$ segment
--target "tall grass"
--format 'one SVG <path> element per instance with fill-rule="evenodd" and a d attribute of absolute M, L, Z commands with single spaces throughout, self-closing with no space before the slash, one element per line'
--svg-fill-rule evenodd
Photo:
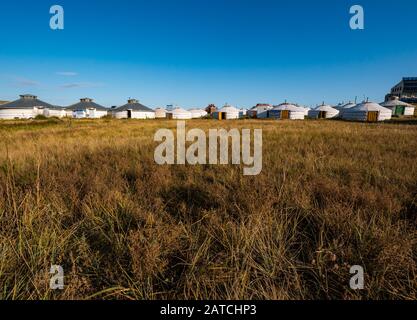
<path fill-rule="evenodd" d="M 188 128 L 197 127 L 207 130 L 212 127 L 263 128 L 263 172 L 257 177 L 244 177 L 239 166 L 157 166 L 153 159 L 154 147 L 153 136 L 158 128 L 175 128 L 176 123 L 167 121 L 66 121 L 0 123 L 0 299 L 417 299 L 417 126 L 402 124 L 370 124 L 318 121 L 295 122 L 255 121 L 218 122 L 206 120 L 187 122 Z M 65 290 L 49 290 L 50 264 L 63 265 L 65 272 Z M 363 265 L 366 273 L 364 291 L 352 291 L 349 286 L 351 265 Z"/>

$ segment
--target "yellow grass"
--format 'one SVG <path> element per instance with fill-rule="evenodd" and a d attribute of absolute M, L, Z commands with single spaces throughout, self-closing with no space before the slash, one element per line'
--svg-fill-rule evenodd
<path fill-rule="evenodd" d="M 382 124 L 349 123 L 336 121 L 224 121 L 196 120 L 187 123 L 187 128 L 263 128 L 263 173 L 255 177 L 244 177 L 239 166 L 157 166 L 153 159 L 154 147 L 153 136 L 158 128 L 175 128 L 176 121 L 126 121 L 104 120 L 92 121 L 49 120 L 26 122 L 0 122 L 0 299 L 388 299 L 417 299 L 417 199 L 417 126 L 412 123 Z M 51 264 L 63 266 L 65 271 L 65 290 L 49 290 L 49 269 Z M 362 265 L 366 272 L 364 291 L 354 291 L 349 288 L 350 265 Z"/>

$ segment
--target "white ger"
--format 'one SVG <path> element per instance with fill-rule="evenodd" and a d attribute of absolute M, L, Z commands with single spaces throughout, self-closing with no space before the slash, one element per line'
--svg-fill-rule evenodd
<path fill-rule="evenodd" d="M 138 100 L 134 99 L 129 99 L 127 104 L 124 105 L 117 108 L 112 111 L 114 117 L 118 119 L 155 119 L 155 111 L 141 104 Z"/>
<path fill-rule="evenodd" d="M 392 111 L 376 103 L 372 102 L 363 102 L 352 108 L 345 109 L 342 114 L 342 119 L 346 120 L 355 121 L 375 122 L 389 120 L 392 118 Z"/>
<path fill-rule="evenodd" d="M 381 107 L 382 106 L 391 110 L 393 116 L 413 116 L 415 111 L 415 107 L 413 105 L 406 103 L 402 101 L 397 97 L 394 98 L 394 99 L 381 103 Z"/>
<path fill-rule="evenodd" d="M 238 109 L 234 107 L 227 104 L 224 107 L 219 110 L 216 110 L 212 115 L 213 118 L 219 120 L 228 120 L 239 119 L 241 116 L 242 112 Z"/>
<path fill-rule="evenodd" d="M 189 111 L 179 107 L 176 108 L 172 110 L 168 111 L 167 112 L 166 116 L 168 120 L 169 119 L 184 120 L 192 119 L 192 113 Z"/>
<path fill-rule="evenodd" d="M 318 106 L 314 109 L 313 109 L 308 112 L 308 116 L 309 118 L 318 119 L 328 119 L 335 118 L 339 116 L 339 110 L 338 110 L 334 108 L 329 105 L 325 105 L 324 102 L 322 105 Z"/>
<path fill-rule="evenodd" d="M 274 107 L 273 109 L 269 111 L 269 117 L 273 119 L 277 119 L 286 120 L 284 119 L 293 120 L 304 120 L 305 116 L 305 109 L 289 103 L 284 103 Z"/>
<path fill-rule="evenodd" d="M 194 109 L 190 109 L 189 112 L 191 112 L 192 118 L 195 119 L 203 118 L 203 117 L 207 116 L 208 113 L 205 110 L 196 108 Z"/>
<path fill-rule="evenodd" d="M 102 106 L 93 102 L 93 99 L 89 98 L 82 98 L 79 103 L 77 103 L 66 108 L 68 110 L 72 113 L 72 117 L 75 118 L 95 118 L 95 119 L 104 117 L 108 115 L 108 113 L 109 109 Z"/>

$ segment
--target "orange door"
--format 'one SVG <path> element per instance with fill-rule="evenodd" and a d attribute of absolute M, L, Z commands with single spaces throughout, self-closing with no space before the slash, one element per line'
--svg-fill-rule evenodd
<path fill-rule="evenodd" d="M 374 112 L 368 112 L 367 119 L 368 122 L 377 122 L 378 120 L 378 112 L 376 111 L 372 111 Z"/>
<path fill-rule="evenodd" d="M 286 119 L 290 119 L 290 111 L 288 110 L 282 110 L 281 113 L 281 119 L 285 120 Z"/>

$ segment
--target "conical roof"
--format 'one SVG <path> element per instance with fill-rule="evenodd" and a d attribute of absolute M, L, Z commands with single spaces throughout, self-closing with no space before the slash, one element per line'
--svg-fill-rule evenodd
<path fill-rule="evenodd" d="M 113 110 L 116 112 L 120 112 L 129 110 L 147 112 L 154 112 L 153 110 L 143 105 L 137 100 L 133 99 L 129 99 L 127 104 L 126 104 L 115 109 Z"/>
<path fill-rule="evenodd" d="M 20 99 L 19 99 L 15 101 L 0 105 L 0 109 L 32 109 L 35 107 L 41 107 L 48 108 L 52 109 L 57 107 L 42 101 L 38 99 L 35 95 L 26 94 L 24 95 L 20 95 Z"/>
<path fill-rule="evenodd" d="M 78 110 L 91 109 L 93 108 L 99 111 L 105 111 L 109 110 L 109 109 L 102 106 L 93 102 L 93 99 L 87 98 L 82 98 L 79 103 L 77 103 L 66 108 L 66 109 L 73 110 Z"/>
<path fill-rule="evenodd" d="M 184 109 L 180 107 L 178 107 L 170 111 L 168 111 L 168 113 L 177 114 L 182 114 L 187 113 L 185 114 L 190 114 L 190 112 L 189 111 Z"/>
<path fill-rule="evenodd" d="M 376 103 L 372 102 L 363 102 L 348 110 L 352 112 L 363 111 L 386 111 L 390 112 L 392 111 Z"/>
<path fill-rule="evenodd" d="M 295 104 L 288 103 L 284 103 L 277 106 L 274 106 L 273 110 L 284 110 L 295 111 L 304 112 L 305 110 L 304 108 L 296 106 Z"/>
<path fill-rule="evenodd" d="M 217 112 L 232 113 L 238 113 L 240 112 L 239 109 L 236 108 L 230 105 L 227 104 Z"/>
<path fill-rule="evenodd" d="M 381 106 L 386 107 L 394 107 L 398 106 L 413 107 L 413 106 L 400 100 L 397 98 L 395 98 L 395 99 L 384 102 L 380 104 Z"/>
<path fill-rule="evenodd" d="M 313 110 L 317 111 L 334 112 L 338 112 L 338 110 L 329 105 L 323 104 L 322 105 L 318 106 Z"/>

